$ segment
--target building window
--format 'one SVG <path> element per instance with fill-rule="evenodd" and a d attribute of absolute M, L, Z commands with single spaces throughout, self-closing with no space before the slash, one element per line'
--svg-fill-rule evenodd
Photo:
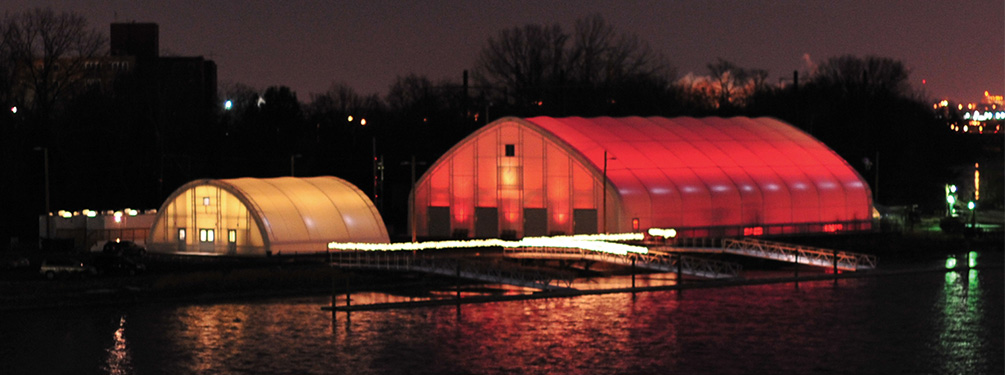
<path fill-rule="evenodd" d="M 507 157 L 511 157 L 515 156 L 515 145 L 513 144 L 506 144 L 505 147 L 505 156 Z"/>
<path fill-rule="evenodd" d="M 203 197 L 203 205 L 205 206 L 209 206 L 210 204 L 210 197 Z"/>
<path fill-rule="evenodd" d="M 237 233 L 238 232 L 234 229 L 229 229 L 228 232 L 228 243 L 236 243 Z"/>
<path fill-rule="evenodd" d="M 215 233 L 214 229 L 201 229 L 199 230 L 200 236 L 200 242 L 209 243 L 211 243 L 215 241 Z"/>
<path fill-rule="evenodd" d="M 184 228 L 179 228 L 178 231 L 178 240 L 183 241 L 187 240 L 186 239 L 186 229 Z"/>

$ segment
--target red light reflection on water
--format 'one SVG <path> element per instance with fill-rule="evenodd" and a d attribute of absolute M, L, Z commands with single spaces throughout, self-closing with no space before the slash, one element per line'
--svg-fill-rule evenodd
<path fill-rule="evenodd" d="M 96 367 L 107 373 L 288 373 L 307 374 L 570 373 L 575 374 L 630 373 L 1003 373 L 1002 272 L 983 268 L 978 271 L 912 274 L 822 281 L 614 294 L 377 311 L 330 314 L 319 309 L 332 299 L 326 295 L 247 302 L 194 305 L 149 304 L 127 307 L 128 315 L 114 308 L 6 315 L 0 326 L 11 341 L 0 341 L 0 361 L 0 368 L 14 368 L 13 373 L 93 373 Z M 354 304 L 414 297 L 353 293 Z M 620 276 L 614 280 L 593 281 L 598 285 L 630 283 L 630 276 Z M 652 274 L 649 283 L 674 282 L 672 276 L 660 281 Z M 31 335 L 14 326 L 36 327 Z M 472 288 L 469 293 L 489 293 Z"/>

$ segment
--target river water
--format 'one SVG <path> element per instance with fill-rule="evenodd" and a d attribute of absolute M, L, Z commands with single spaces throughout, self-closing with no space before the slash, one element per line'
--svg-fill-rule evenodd
<path fill-rule="evenodd" d="M 637 374 L 699 373 L 722 374 L 998 374 L 1005 372 L 1003 273 L 999 267 L 977 270 L 933 272 L 824 281 L 601 295 L 378 311 L 329 314 L 319 309 L 330 302 L 329 296 L 282 298 L 249 302 L 200 304 L 148 304 L 131 306 L 0 313 L 0 373 L 5 374 Z"/>

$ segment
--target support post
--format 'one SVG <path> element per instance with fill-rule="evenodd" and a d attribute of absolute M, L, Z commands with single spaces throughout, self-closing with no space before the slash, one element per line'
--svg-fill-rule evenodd
<path fill-rule="evenodd" d="M 601 216 L 602 224 L 602 233 L 607 233 L 607 218 L 606 214 L 607 196 L 607 164 L 608 156 L 606 148 L 604 151 L 603 164 L 603 179 Z"/>
<path fill-rule="evenodd" d="M 334 267 L 333 267 L 331 250 L 328 250 L 329 264 L 329 272 L 331 280 L 331 308 L 333 322 L 336 317 L 336 285 Z"/>
<path fill-rule="evenodd" d="M 833 250 L 833 272 L 835 276 L 838 274 L 838 252 L 835 248 L 835 250 Z"/>
<path fill-rule="evenodd" d="M 677 284 L 679 285 L 683 285 L 682 265 L 683 261 L 682 254 L 677 254 Z"/>
<path fill-rule="evenodd" d="M 456 272 L 456 300 L 458 305 L 459 305 L 461 300 L 460 281 L 461 274 L 460 267 L 460 260 L 457 261 Z"/>
<path fill-rule="evenodd" d="M 799 275 L 799 251 L 797 248 L 795 251 L 795 264 L 794 277 L 798 279 Z"/>
<path fill-rule="evenodd" d="M 631 275 L 631 286 L 633 290 L 636 288 L 636 257 L 632 256 Z"/>

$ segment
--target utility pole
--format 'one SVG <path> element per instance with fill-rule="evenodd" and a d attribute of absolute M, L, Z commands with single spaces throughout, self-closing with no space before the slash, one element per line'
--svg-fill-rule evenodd
<path fill-rule="evenodd" d="M 417 226 L 416 219 L 417 221 L 416 202 L 416 165 L 425 165 L 425 162 L 417 162 L 415 156 L 416 155 L 411 155 L 411 160 L 408 162 L 401 162 L 401 165 L 409 164 L 411 171 L 411 190 L 409 196 L 409 210 L 412 242 L 417 242 Z"/>
<path fill-rule="evenodd" d="M 50 192 L 49 163 L 49 153 L 47 147 L 35 147 L 34 150 L 43 152 L 44 162 L 44 181 L 45 203 L 46 237 L 45 235 L 46 240 L 51 240 L 51 223 Z"/>
<path fill-rule="evenodd" d="M 411 240 L 413 243 L 417 242 L 416 215 L 415 192 L 416 176 L 415 178 L 416 170 L 416 163 L 415 156 L 412 154 L 410 163 L 411 169 L 411 187 L 410 202 Z M 465 71 L 465 85 L 467 82 L 467 71 Z"/>

